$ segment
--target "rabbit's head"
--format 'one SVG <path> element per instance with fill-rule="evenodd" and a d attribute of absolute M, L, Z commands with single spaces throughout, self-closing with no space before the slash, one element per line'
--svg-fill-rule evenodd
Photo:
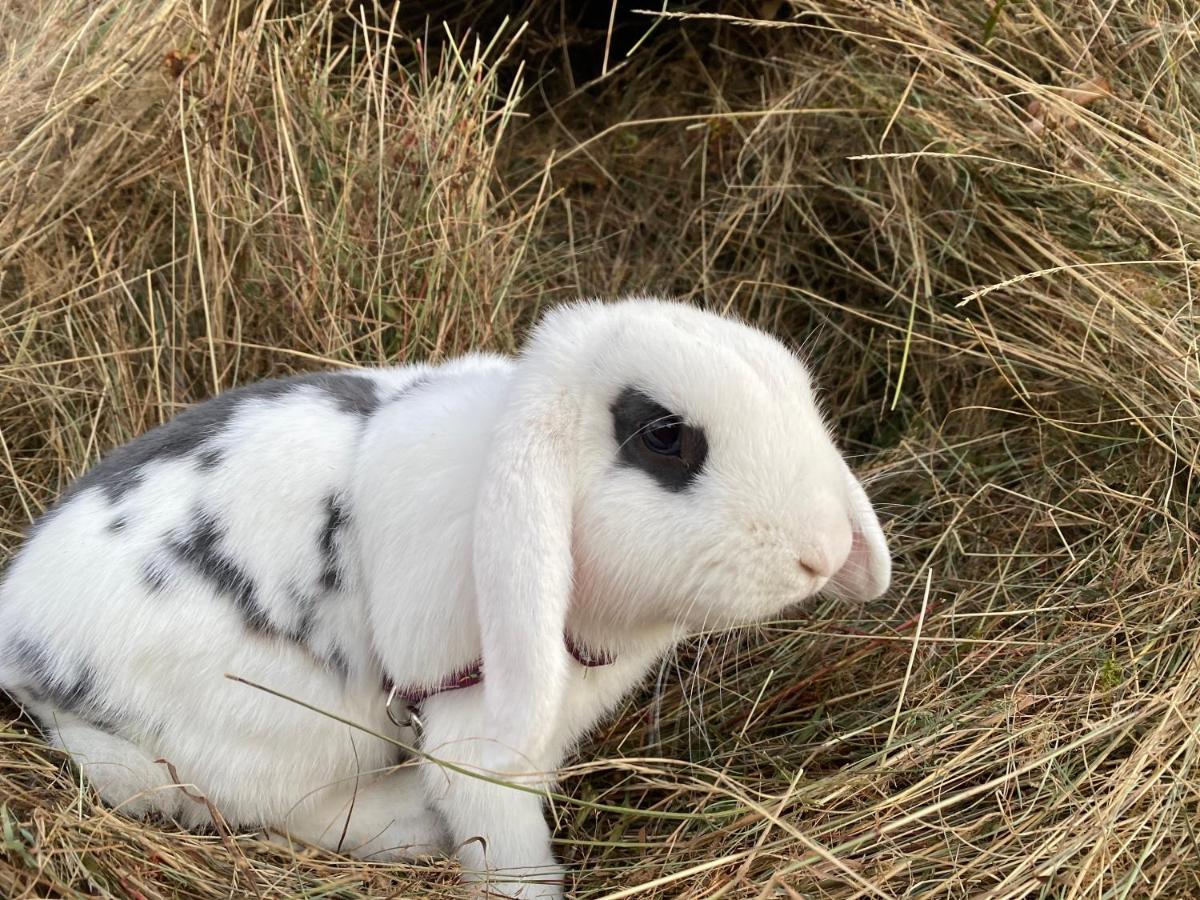
<path fill-rule="evenodd" d="M 555 308 L 542 319 L 520 356 L 507 410 L 497 432 L 476 518 L 476 576 L 489 672 L 511 664 L 532 678 L 543 652 L 539 648 L 523 660 L 488 661 L 488 646 L 498 640 L 552 647 L 557 667 L 565 616 L 602 626 L 594 630 L 621 632 L 667 624 L 690 630 L 760 620 L 826 589 L 855 600 L 871 599 L 887 589 L 891 568 L 885 540 L 870 503 L 831 439 L 803 364 L 780 342 L 745 324 L 682 304 L 637 298 L 613 304 L 583 303 Z"/>

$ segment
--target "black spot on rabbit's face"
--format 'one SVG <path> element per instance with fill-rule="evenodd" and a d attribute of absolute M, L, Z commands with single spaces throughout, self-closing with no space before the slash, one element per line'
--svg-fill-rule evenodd
<path fill-rule="evenodd" d="M 635 388 L 626 387 L 611 406 L 614 434 L 618 447 L 618 459 L 620 464 L 639 469 L 652 477 L 665 489 L 676 492 L 683 491 L 695 482 L 701 473 L 707 457 L 708 447 L 703 428 L 686 423 L 678 416 Z"/>
<path fill-rule="evenodd" d="M 77 493 L 99 487 L 114 504 L 140 483 L 145 465 L 158 461 L 184 458 L 199 451 L 196 463 L 203 472 L 219 464 L 222 458 L 214 448 L 204 446 L 224 430 L 242 405 L 250 401 L 273 400 L 306 388 L 315 388 L 333 400 L 340 412 L 363 417 L 369 417 L 379 406 L 375 382 L 370 378 L 350 372 L 319 372 L 262 381 L 230 390 L 188 409 L 176 417 L 113 451 L 68 488 L 59 504 Z"/>

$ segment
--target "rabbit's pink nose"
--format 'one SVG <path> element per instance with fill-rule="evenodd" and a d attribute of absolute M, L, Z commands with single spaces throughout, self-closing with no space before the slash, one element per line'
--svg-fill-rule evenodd
<path fill-rule="evenodd" d="M 823 580 L 833 578 L 845 563 L 851 551 L 853 536 L 848 521 L 844 527 L 829 527 L 823 535 L 802 547 L 797 556 L 797 562 L 802 572 L 808 577 L 815 580 Z"/>
<path fill-rule="evenodd" d="M 811 557 L 802 556 L 798 558 L 798 566 L 806 576 L 814 580 L 817 580 L 828 576 L 821 571 L 822 567 L 819 561 Z"/>
<path fill-rule="evenodd" d="M 831 578 L 836 571 L 836 566 L 832 566 L 826 553 L 816 550 L 811 550 L 798 557 L 797 561 L 800 568 L 805 575 L 815 580 Z"/>

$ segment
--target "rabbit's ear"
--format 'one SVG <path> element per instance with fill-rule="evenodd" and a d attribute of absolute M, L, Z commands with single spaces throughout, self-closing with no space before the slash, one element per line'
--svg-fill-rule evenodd
<path fill-rule="evenodd" d="M 853 537 L 850 554 L 840 570 L 831 578 L 830 587 L 833 592 L 848 599 L 866 601 L 880 596 L 889 586 L 891 574 L 891 561 L 885 537 L 873 506 L 857 478 L 845 466 L 845 476 L 847 480 L 847 497 Z"/>
<path fill-rule="evenodd" d="M 481 629 L 485 700 L 488 720 L 484 758 L 493 770 L 505 772 L 531 771 L 540 766 L 544 743 L 555 727 L 570 670 L 564 632 L 573 579 L 572 530 L 578 447 L 578 407 L 563 390 L 528 372 L 517 376 L 504 418 L 495 431 L 476 511 L 474 547 L 474 574 Z"/>

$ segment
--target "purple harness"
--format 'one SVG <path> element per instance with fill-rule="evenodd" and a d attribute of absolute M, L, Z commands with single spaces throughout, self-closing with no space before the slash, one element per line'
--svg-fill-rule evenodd
<path fill-rule="evenodd" d="M 470 687 L 481 683 L 483 678 L 482 659 L 476 661 L 444 678 L 437 686 L 431 688 L 411 687 L 406 688 L 395 685 L 389 676 L 384 675 L 383 688 L 389 699 L 393 697 L 401 698 L 410 710 L 418 707 L 425 700 L 437 694 Z M 571 656 L 581 665 L 588 668 L 610 665 L 615 659 L 612 655 L 605 653 L 593 656 L 582 650 L 568 634 L 564 634 L 564 643 Z"/>

